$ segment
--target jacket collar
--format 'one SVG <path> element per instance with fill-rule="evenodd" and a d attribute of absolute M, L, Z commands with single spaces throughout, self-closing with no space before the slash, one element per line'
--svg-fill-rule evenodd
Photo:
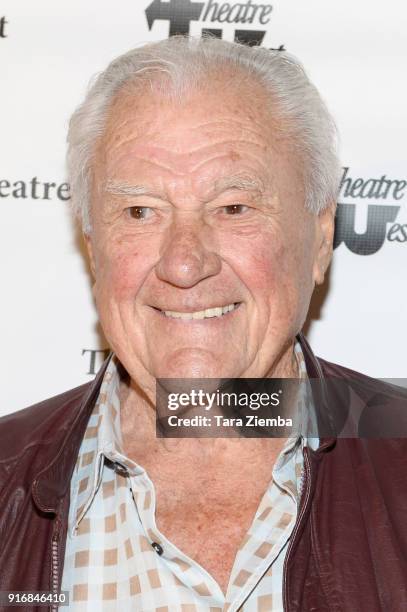
<path fill-rule="evenodd" d="M 314 384 L 312 388 L 314 396 L 314 402 L 316 410 L 318 423 L 320 430 L 326 433 L 331 431 L 332 435 L 321 437 L 319 446 L 316 452 L 320 453 L 332 447 L 336 443 L 335 427 L 332 421 L 331 413 L 328 398 L 328 392 L 324 374 L 320 362 L 314 354 L 308 342 L 305 338 L 302 331 L 297 337 L 302 349 L 306 365 L 307 374 L 310 379 L 316 379 L 320 381 L 320 384 Z"/>
<path fill-rule="evenodd" d="M 32 486 L 32 494 L 38 509 L 44 512 L 56 513 L 62 500 L 67 493 L 81 443 L 85 433 L 87 424 L 96 402 L 106 369 L 112 357 L 112 352 L 105 361 L 94 380 L 89 386 L 81 401 L 79 408 L 67 432 L 62 445 L 58 447 L 54 456 L 37 475 Z M 324 375 L 320 363 L 312 351 L 310 346 L 301 332 L 297 337 L 304 355 L 308 378 L 321 379 L 321 393 L 323 394 L 323 383 Z M 335 443 L 334 436 L 327 438 L 321 438 L 317 453 L 329 448 Z M 315 398 L 317 404 L 324 409 L 318 413 L 329 414 L 324 397 Z"/>
<path fill-rule="evenodd" d="M 85 433 L 87 424 L 98 396 L 105 372 L 113 354 L 111 353 L 101 367 L 94 380 L 89 385 L 81 401 L 75 417 L 69 427 L 62 443 L 51 460 L 38 473 L 32 484 L 32 495 L 38 509 L 44 512 L 56 513 L 69 487 L 81 443 Z"/>

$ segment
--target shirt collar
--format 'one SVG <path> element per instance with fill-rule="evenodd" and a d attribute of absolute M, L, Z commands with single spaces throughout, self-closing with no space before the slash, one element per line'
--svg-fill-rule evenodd
<path fill-rule="evenodd" d="M 86 487 L 80 492 L 81 500 L 79 504 L 79 492 L 77 498 L 76 509 L 70 521 L 70 530 L 75 530 L 86 514 L 101 483 L 104 468 L 106 462 L 118 473 L 122 475 L 136 475 L 144 473 L 143 469 L 124 455 L 120 419 L 120 385 L 119 360 L 113 355 L 106 370 L 92 416 L 93 423 L 89 423 L 79 454 L 75 473 L 77 482 L 87 482 Z M 89 466 L 84 465 L 84 455 L 92 456 L 93 458 Z M 96 427 L 96 434 L 93 438 L 87 434 Z"/>

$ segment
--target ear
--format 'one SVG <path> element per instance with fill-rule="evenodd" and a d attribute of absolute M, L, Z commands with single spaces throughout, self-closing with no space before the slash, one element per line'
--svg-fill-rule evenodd
<path fill-rule="evenodd" d="M 313 268 L 313 279 L 315 284 L 322 284 L 324 280 L 325 274 L 329 266 L 332 257 L 335 220 L 336 203 L 332 203 L 316 216 L 316 250 Z"/>
<path fill-rule="evenodd" d="M 92 273 L 93 278 L 95 279 L 96 275 L 96 270 L 94 253 L 92 243 L 91 236 L 88 234 L 83 233 L 83 235 L 88 255 L 89 259 L 90 268 Z"/>

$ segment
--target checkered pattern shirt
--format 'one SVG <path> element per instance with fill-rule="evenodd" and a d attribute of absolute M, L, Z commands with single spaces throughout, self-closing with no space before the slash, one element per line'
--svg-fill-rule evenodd
<path fill-rule="evenodd" d="M 296 519 L 301 487 L 303 464 L 303 447 L 307 444 L 315 446 L 318 441 L 301 435 L 288 439 L 274 466 L 271 481 L 260 503 L 252 523 L 237 552 L 226 595 L 208 572 L 169 541 L 157 528 L 155 521 L 155 487 L 143 468 L 124 455 L 121 437 L 118 362 L 113 357 L 106 371 L 98 398 L 81 445 L 71 484 L 71 499 L 62 588 L 70 593 L 70 610 L 77 612 L 121 611 L 154 612 L 277 612 L 283 610 L 282 594 L 283 568 L 287 547 Z M 297 342 L 295 350 L 302 378 L 307 376 L 301 348 Z"/>

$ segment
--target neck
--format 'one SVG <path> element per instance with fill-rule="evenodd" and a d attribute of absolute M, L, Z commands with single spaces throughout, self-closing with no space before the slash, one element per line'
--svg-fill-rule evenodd
<path fill-rule="evenodd" d="M 143 390 L 135 381 L 123 379 L 120 388 L 121 423 L 124 451 L 129 458 L 142 465 L 147 464 L 150 457 L 169 456 L 196 462 L 197 469 L 201 469 L 202 465 L 209 462 L 220 465 L 226 460 L 235 464 L 245 463 L 249 457 L 253 457 L 254 450 L 260 457 L 263 453 L 276 458 L 287 438 L 178 438 L 156 437 L 156 412 L 155 405 Z M 268 371 L 267 378 L 298 378 L 299 374 L 297 361 L 291 344 L 284 352 L 278 364 Z"/>
<path fill-rule="evenodd" d="M 268 368 L 265 378 L 300 378 L 298 362 L 294 350 L 295 341 L 291 341 L 285 346 L 284 346 L 275 362 Z"/>

